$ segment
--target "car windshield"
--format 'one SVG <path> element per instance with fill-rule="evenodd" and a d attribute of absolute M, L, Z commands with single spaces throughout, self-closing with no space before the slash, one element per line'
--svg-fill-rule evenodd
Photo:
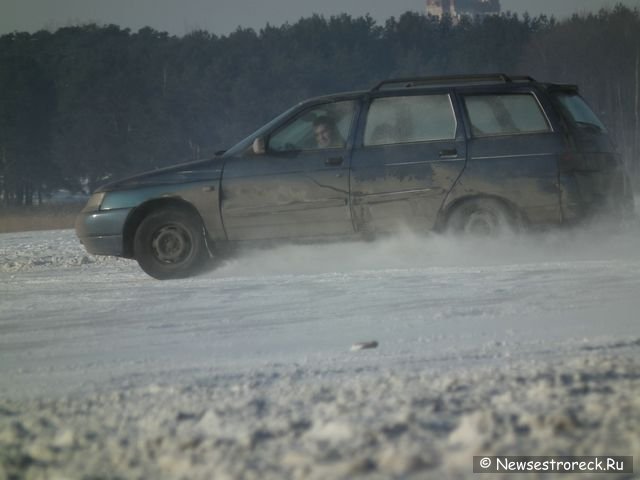
<path fill-rule="evenodd" d="M 582 98 L 578 94 L 561 92 L 555 95 L 561 104 L 566 115 L 572 123 L 578 127 L 598 133 L 602 133 L 606 132 L 606 128 L 593 111 Z"/>

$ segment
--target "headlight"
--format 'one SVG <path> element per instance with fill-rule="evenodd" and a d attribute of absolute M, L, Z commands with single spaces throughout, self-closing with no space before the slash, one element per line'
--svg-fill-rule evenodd
<path fill-rule="evenodd" d="M 95 211 L 99 210 L 105 195 L 105 191 L 100 193 L 94 193 L 89 199 L 83 210 L 84 211 Z"/>

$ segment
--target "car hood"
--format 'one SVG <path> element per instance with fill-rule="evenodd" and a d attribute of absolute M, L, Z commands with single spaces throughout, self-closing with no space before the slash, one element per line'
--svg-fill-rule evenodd
<path fill-rule="evenodd" d="M 95 192 L 96 193 L 123 190 L 145 186 L 166 185 L 212 180 L 219 179 L 221 175 L 224 159 L 220 157 L 216 158 L 185 163 L 180 164 L 152 171 L 139 174 L 100 186 Z"/>

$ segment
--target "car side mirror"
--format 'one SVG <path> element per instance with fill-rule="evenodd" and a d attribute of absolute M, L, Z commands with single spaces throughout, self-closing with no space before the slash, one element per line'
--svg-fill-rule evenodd
<path fill-rule="evenodd" d="M 253 140 L 252 150 L 255 155 L 264 155 L 266 152 L 266 145 L 265 138 L 263 137 L 258 137 Z"/>

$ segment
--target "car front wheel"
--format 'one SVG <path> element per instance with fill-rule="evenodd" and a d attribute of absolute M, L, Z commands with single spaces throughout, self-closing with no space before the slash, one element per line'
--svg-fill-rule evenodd
<path fill-rule="evenodd" d="M 172 279 L 189 277 L 204 269 L 208 259 L 208 254 L 202 222 L 197 216 L 187 211 L 176 208 L 165 208 L 151 213 L 140 223 L 134 238 L 134 255 L 140 266 L 146 273 L 157 279 Z"/>

